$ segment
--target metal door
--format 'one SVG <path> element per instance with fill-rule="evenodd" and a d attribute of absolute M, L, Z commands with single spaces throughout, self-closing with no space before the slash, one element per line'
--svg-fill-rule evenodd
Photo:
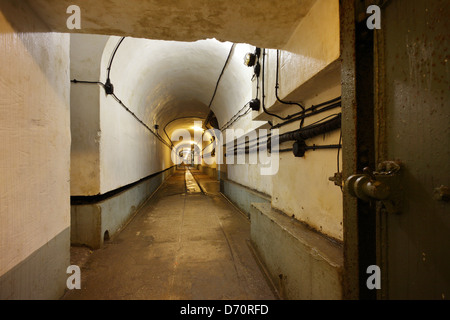
<path fill-rule="evenodd" d="M 383 205 L 378 205 L 377 242 L 377 261 L 381 268 L 383 282 L 378 297 L 384 299 L 450 299 L 450 207 L 446 187 L 450 187 L 450 131 L 449 74 L 450 8 L 448 0 L 393 0 L 386 2 L 381 11 L 382 29 L 374 31 L 375 93 L 375 146 L 377 163 L 388 160 L 400 160 L 402 164 L 400 175 L 400 183 L 393 192 L 400 194 L 397 213 L 389 213 Z"/>
<path fill-rule="evenodd" d="M 419 0 L 351 1 L 341 0 L 341 32 L 343 139 L 343 177 L 354 183 L 353 176 L 357 176 L 359 182 L 373 185 L 380 182 L 389 185 L 391 196 L 383 201 L 373 198 L 368 201 L 352 188 L 346 188 L 344 194 L 344 297 L 351 299 L 450 299 L 450 207 L 448 191 L 450 184 L 450 139 L 449 68 L 450 8 L 448 0 Z M 368 5 L 376 4 L 381 10 L 381 30 L 368 30 L 366 23 Z M 381 290 L 369 289 L 366 284 L 368 266 L 376 264 L 381 269 Z M 400 169 L 393 174 L 377 167 L 387 161 L 401 162 Z M 372 170 L 362 172 L 366 166 Z"/>

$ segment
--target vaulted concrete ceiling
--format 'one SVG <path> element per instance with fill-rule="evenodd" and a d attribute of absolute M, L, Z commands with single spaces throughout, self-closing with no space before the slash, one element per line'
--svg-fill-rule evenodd
<path fill-rule="evenodd" d="M 307 13 L 316 0 L 285 0 L 281 1 L 269 0 L 112 0 L 26 0 L 18 2 L 27 2 L 32 10 L 36 12 L 50 29 L 57 32 L 78 32 L 82 33 L 114 35 L 165 40 L 188 41 L 210 38 L 238 43 L 249 43 L 256 46 L 270 48 L 282 48 L 287 42 L 301 20 Z M 68 30 L 66 24 L 69 16 L 66 12 L 69 5 L 78 5 L 81 10 L 81 30 Z"/>
<path fill-rule="evenodd" d="M 111 73 L 111 78 L 117 94 L 149 125 L 158 124 L 161 129 L 172 120 L 188 116 L 204 119 L 210 111 L 208 106 L 213 94 L 215 85 L 233 43 L 242 43 L 235 47 L 211 109 L 215 114 L 221 126 L 248 102 L 252 95 L 251 70 L 243 65 L 243 57 L 250 47 L 247 43 L 254 46 L 270 48 L 284 48 L 299 24 L 317 0 L 246 0 L 85 0 L 81 1 L 67 0 L 3 0 L 0 4 L 3 14 L 13 22 L 18 31 L 26 31 L 18 18 L 11 13 L 10 7 L 14 6 L 23 12 L 23 19 L 29 14 L 37 14 L 47 27 L 46 31 L 127 36 L 116 57 Z M 66 23 L 69 16 L 66 9 L 71 5 L 78 5 L 81 10 L 81 30 L 68 30 Z M 105 56 L 102 63 L 102 73 L 119 37 L 112 37 L 105 49 Z M 176 127 L 189 126 L 186 121 L 170 128 L 169 134 Z M 106 78 L 104 73 L 101 80 Z"/>
<path fill-rule="evenodd" d="M 221 126 L 251 99 L 253 69 L 245 66 L 243 62 L 245 53 L 255 49 L 249 45 L 245 44 L 232 45 L 228 42 L 222 42 L 212 39 L 189 42 L 179 42 L 129 38 L 125 38 L 116 52 L 111 68 L 111 80 L 114 85 L 116 95 L 125 102 L 142 119 L 149 125 L 159 125 L 161 135 L 165 135 L 163 131 L 165 127 L 169 137 L 174 129 L 182 127 L 192 128 L 195 120 L 205 119 L 210 111 L 213 111 Z M 107 43 L 103 54 L 100 78 L 104 81 L 111 55 L 118 43 L 120 37 L 111 37 Z M 223 69 L 223 73 L 216 94 L 214 95 L 216 84 Z M 230 58 L 224 70 L 225 63 L 230 54 Z"/>

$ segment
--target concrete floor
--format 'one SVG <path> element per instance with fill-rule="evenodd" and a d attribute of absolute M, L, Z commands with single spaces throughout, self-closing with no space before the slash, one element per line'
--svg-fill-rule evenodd
<path fill-rule="evenodd" d="M 260 300 L 277 299 L 274 294 L 256 260 L 248 243 L 250 236 L 250 224 L 247 218 L 224 198 L 219 192 L 219 183 L 197 170 L 178 169 L 143 206 L 127 226 L 100 249 L 95 251 L 84 248 L 72 248 L 71 263 L 81 266 L 81 289 L 68 291 L 62 299 L 111 299 L 206 300 L 213 299 Z"/>

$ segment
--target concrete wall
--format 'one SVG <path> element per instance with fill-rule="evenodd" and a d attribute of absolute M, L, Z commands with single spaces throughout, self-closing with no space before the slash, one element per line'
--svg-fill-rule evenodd
<path fill-rule="evenodd" d="M 342 247 L 338 244 L 323 237 L 297 221 L 271 208 L 270 204 L 257 203 L 252 205 L 251 212 L 251 238 L 256 250 L 261 257 L 265 266 L 269 273 L 272 281 L 282 298 L 294 300 L 340 300 L 343 296 L 342 284 L 343 264 Z"/>
<path fill-rule="evenodd" d="M 343 252 L 340 244 L 343 240 L 343 220 L 342 191 L 329 180 L 337 172 L 338 152 L 336 148 L 330 150 L 308 151 L 303 158 L 296 158 L 291 151 L 280 154 L 278 171 L 272 175 L 261 175 L 262 163 L 254 164 L 247 163 L 226 166 L 228 179 L 221 180 L 221 190 L 229 199 L 251 217 L 251 240 L 283 298 L 290 299 L 342 299 L 342 280 Z M 335 0 L 318 0 L 298 26 L 284 50 L 280 50 L 279 96 L 282 100 L 299 102 L 306 108 L 341 96 L 340 74 L 339 19 L 339 2 Z M 278 102 L 275 95 L 277 51 L 266 49 L 265 104 L 268 111 L 284 117 L 300 111 L 299 106 L 288 106 Z M 236 126 L 245 129 L 246 133 L 259 128 L 267 128 L 260 123 L 269 120 L 276 124 L 283 121 L 265 114 L 262 110 L 241 118 Z M 338 144 L 341 133 L 337 130 L 306 141 L 307 145 L 319 145 Z M 304 127 L 340 112 L 340 107 L 305 119 Z M 279 134 L 298 129 L 300 121 L 280 127 Z M 294 141 L 281 144 L 280 149 L 292 148 Z M 262 78 L 259 82 L 259 97 L 262 101 Z M 257 81 L 253 82 L 253 95 L 256 95 Z M 339 155 L 340 164 L 343 158 Z M 260 193 L 267 195 L 261 198 Z"/>
<path fill-rule="evenodd" d="M 342 191 L 327 179 L 337 173 L 337 149 L 326 151 L 307 151 L 305 158 L 295 158 L 292 153 L 281 153 L 278 174 L 266 176 L 261 175 L 261 164 L 228 165 L 228 179 L 252 189 L 272 196 L 272 207 L 280 210 L 319 231 L 325 235 L 343 241 L 342 220 Z M 337 0 L 321 0 L 315 2 L 310 11 L 298 26 L 284 50 L 280 50 L 279 97 L 286 101 L 298 101 L 307 107 L 341 96 L 339 53 L 339 4 Z M 265 98 L 267 111 L 283 116 L 302 110 L 297 106 L 287 106 L 276 101 L 275 93 L 276 75 L 276 50 L 266 50 Z M 307 145 L 317 145 L 338 144 L 340 133 L 336 131 L 307 141 Z M 275 124 L 283 121 L 265 114 L 262 110 L 258 113 L 254 111 L 251 118 L 245 117 L 236 124 L 240 127 L 249 127 L 248 122 L 258 120 L 270 120 Z M 337 108 L 306 119 L 304 126 L 341 111 Z M 299 121 L 280 128 L 280 134 L 299 128 Z M 292 148 L 293 142 L 286 142 L 280 146 L 280 149 Z M 256 95 L 256 80 L 253 86 L 253 94 Z M 262 81 L 260 81 L 259 96 L 262 100 L 261 93 Z"/>
<path fill-rule="evenodd" d="M 249 189 L 249 188 L 227 179 L 222 179 L 221 183 L 220 190 L 224 195 L 244 213 L 250 218 L 250 214 L 252 206 L 252 204 L 261 203 L 268 204 L 270 205 L 271 201 L 271 197 L 265 194 Z"/>
<path fill-rule="evenodd" d="M 110 95 L 106 95 L 104 88 L 97 84 L 72 83 L 71 111 L 72 119 L 71 127 L 73 139 L 71 171 L 73 204 L 71 212 L 71 244 L 76 245 L 86 245 L 92 248 L 101 248 L 106 230 L 111 237 L 120 230 L 140 207 L 165 179 L 172 164 L 170 160 L 170 149 L 143 125 L 115 99 Z M 97 35 L 71 35 L 71 78 L 83 81 L 98 81 L 105 83 L 107 76 L 107 69 L 113 52 L 120 38 Z M 129 79 L 121 68 L 128 69 L 130 60 L 127 54 L 117 56 L 111 69 L 111 77 L 117 97 L 134 113 L 141 116 L 133 99 L 137 90 L 129 84 L 135 79 Z"/>
<path fill-rule="evenodd" d="M 71 195 L 76 196 L 87 196 L 103 194 L 127 185 L 170 167 L 170 149 L 164 145 L 146 128 L 140 123 L 110 95 L 106 95 L 102 86 L 97 84 L 72 83 L 71 106 L 71 114 L 72 118 L 71 127 L 73 139 L 72 150 L 71 177 Z M 97 35 L 75 35 L 71 36 L 71 79 L 106 82 L 107 70 L 112 53 L 120 38 Z M 144 117 L 137 109 L 136 100 L 131 99 L 136 95 L 137 88 L 129 85 L 134 74 L 126 74 L 122 72 L 129 67 L 130 61 L 127 54 L 122 55 L 118 53 L 111 70 L 111 79 L 115 88 L 115 93 L 131 111 L 136 113 L 139 118 L 145 121 Z M 148 127 L 152 127 L 152 123 L 148 123 Z M 120 49 L 126 49 L 126 45 Z"/>
<path fill-rule="evenodd" d="M 112 190 L 137 181 L 145 177 L 168 168 L 172 165 L 170 159 L 170 149 L 159 140 L 118 103 L 113 97 L 102 92 L 100 96 L 100 124 L 102 135 L 100 147 L 100 190 L 102 194 Z M 111 67 L 111 80 L 115 88 L 115 93 L 119 99 L 123 101 L 126 106 L 151 128 L 153 129 L 153 123 L 139 110 L 140 106 L 134 97 L 139 96 L 142 84 L 134 86 L 130 85 L 142 74 L 130 72 L 134 65 L 140 65 L 140 60 L 132 59 L 127 53 L 128 47 L 124 41 L 124 45 L 120 47 Z M 106 71 L 113 51 L 117 44 L 119 37 L 111 37 L 105 47 L 101 63 L 101 79 L 106 79 L 107 75 Z M 139 41 L 134 39 L 126 39 L 127 42 Z"/>
<path fill-rule="evenodd" d="M 100 193 L 100 141 L 101 137 L 100 118 L 100 95 L 104 90 L 99 84 L 89 84 L 71 83 L 71 131 L 72 135 L 71 156 L 71 195 L 95 195 Z M 106 43 L 110 37 L 97 35 L 82 35 L 70 34 L 71 44 L 70 48 L 71 68 L 71 80 L 100 81 L 100 73 L 101 61 Z"/>
<path fill-rule="evenodd" d="M 1 4 L 0 21 L 0 174 L 0 299 L 58 299 L 64 292 L 67 277 L 66 270 L 70 263 L 70 186 L 69 167 L 70 163 L 69 56 L 69 36 L 64 34 L 23 32 L 24 28 L 29 31 L 44 30 L 45 26 L 22 4 L 13 5 L 5 1 Z"/>
<path fill-rule="evenodd" d="M 147 200 L 158 188 L 164 181 L 169 176 L 173 173 L 173 168 L 163 172 L 158 174 L 118 193 L 94 203 L 90 204 L 73 204 L 71 208 L 71 241 L 72 245 L 80 245 L 87 246 L 93 249 L 100 249 L 105 240 L 105 233 L 112 238 L 125 227 L 128 222 Z"/>

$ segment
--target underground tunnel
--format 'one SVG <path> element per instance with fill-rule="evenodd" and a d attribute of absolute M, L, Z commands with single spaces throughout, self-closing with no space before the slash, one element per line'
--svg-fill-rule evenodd
<path fill-rule="evenodd" d="M 79 300 L 102 299 L 177 300 L 283 300 L 448 299 L 450 287 L 448 200 L 450 151 L 448 141 L 448 24 L 443 17 L 449 13 L 444 1 L 368 1 L 381 13 L 381 25 L 375 29 L 367 22 L 375 16 L 365 1 L 305 0 L 236 2 L 231 0 L 162 2 L 150 1 L 87 1 L 79 3 L 80 28 L 68 29 L 70 1 L 42 0 L 17 2 L 2 0 L 0 22 L 1 81 L 0 154 L 0 298 L 9 300 L 48 299 Z M 82 278 L 67 272 L 78 266 Z"/>

